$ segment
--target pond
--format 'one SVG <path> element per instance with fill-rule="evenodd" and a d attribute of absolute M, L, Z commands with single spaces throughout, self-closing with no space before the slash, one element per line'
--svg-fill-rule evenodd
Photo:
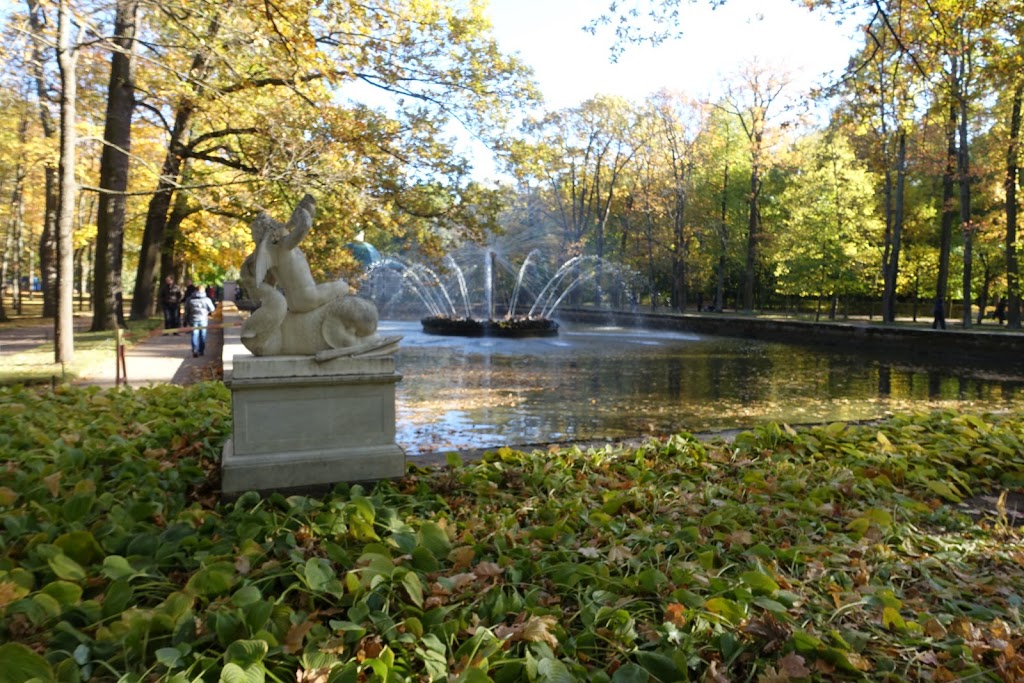
<path fill-rule="evenodd" d="M 622 327 L 563 324 L 558 337 L 519 339 L 441 337 L 422 334 L 418 321 L 380 321 L 379 333 L 404 335 L 395 362 L 402 379 L 396 391 L 397 443 L 411 456 L 439 451 L 618 439 L 743 428 L 770 421 L 798 424 L 874 419 L 895 412 L 946 407 L 984 406 L 994 410 L 1011 408 L 1024 394 L 1024 373 L 957 366 L 927 366 L 870 355 L 751 340 Z"/>

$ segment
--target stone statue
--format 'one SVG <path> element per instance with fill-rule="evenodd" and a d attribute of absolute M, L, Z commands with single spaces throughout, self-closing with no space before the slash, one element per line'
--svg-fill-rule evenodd
<path fill-rule="evenodd" d="M 247 257 L 241 269 L 241 286 L 261 304 L 244 323 L 240 335 L 242 344 L 255 356 L 298 355 L 315 355 L 318 361 L 341 356 L 376 355 L 388 352 L 398 341 L 398 337 L 381 337 L 377 335 L 377 309 L 371 301 L 351 295 L 349 285 L 341 280 L 316 284 L 299 245 L 311 229 L 315 210 L 315 199 L 307 194 L 296 207 L 287 224 L 282 224 L 263 212 L 251 224 L 252 239 L 256 245 L 254 252 Z"/>

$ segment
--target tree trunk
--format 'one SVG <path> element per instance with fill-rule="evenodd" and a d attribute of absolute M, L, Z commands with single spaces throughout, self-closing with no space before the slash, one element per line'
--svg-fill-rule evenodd
<path fill-rule="evenodd" d="M 892 166 L 898 164 L 889 164 L 889 140 L 885 97 L 879 97 L 880 140 L 882 148 L 882 157 L 885 161 L 883 187 L 885 226 L 882 262 L 883 285 L 881 307 L 882 322 L 891 322 L 890 315 L 895 318 L 895 293 L 896 283 L 893 275 L 892 262 L 895 217 L 892 181 Z M 884 68 L 878 68 L 879 92 L 885 92 L 886 72 Z"/>
<path fill-rule="evenodd" d="M 8 322 L 9 318 L 4 303 L 4 283 L 9 282 L 9 275 L 11 259 L 11 254 L 14 253 L 15 234 L 14 223 L 16 219 L 12 218 L 10 227 L 6 236 L 2 257 L 0 257 L 0 322 Z"/>
<path fill-rule="evenodd" d="M 181 226 L 184 221 L 195 210 L 190 210 L 186 196 L 180 192 L 175 195 L 175 201 L 166 220 L 166 225 L 164 231 L 164 240 L 160 255 L 160 277 L 161 281 L 169 275 L 174 277 L 176 281 L 182 282 L 183 267 L 181 263 L 176 261 L 174 256 L 181 240 Z M 186 183 L 189 176 L 189 170 L 186 166 L 181 173 L 181 177 Z"/>
<path fill-rule="evenodd" d="M 1005 207 L 1006 219 L 1005 252 L 1007 281 L 1007 328 L 1021 329 L 1020 292 L 1019 267 L 1017 253 L 1017 182 L 1018 166 L 1017 162 L 1020 146 L 1021 112 L 1024 99 L 1024 80 L 1018 80 L 1013 93 L 1007 154 L 1006 174 L 1004 181 L 1006 201 Z"/>
<path fill-rule="evenodd" d="M 122 298 L 122 271 L 126 200 L 131 142 L 131 123 L 135 104 L 133 66 L 133 53 L 139 0 L 118 0 L 112 41 L 115 47 L 112 52 L 103 148 L 100 165 L 100 192 L 98 204 L 96 251 L 94 266 L 94 312 L 91 330 L 96 331 L 117 329 L 123 322 Z"/>
<path fill-rule="evenodd" d="M 727 193 L 729 178 L 729 168 L 728 153 L 726 153 L 723 175 L 719 222 L 719 256 L 717 266 L 715 305 L 715 310 L 721 312 L 724 307 L 724 283 L 725 277 L 724 272 L 726 264 L 726 252 L 728 241 L 727 216 L 728 197 Z"/>
<path fill-rule="evenodd" d="M 58 44 L 57 51 L 62 91 L 60 101 L 61 106 L 60 184 L 60 205 L 57 226 L 57 300 L 55 320 L 55 363 L 70 364 L 74 360 L 73 297 L 73 235 L 76 194 L 75 168 L 76 126 L 76 103 L 77 91 L 76 64 L 77 56 L 71 45 L 71 18 L 67 0 L 61 0 L 58 6 Z"/>
<path fill-rule="evenodd" d="M 903 222 L 906 167 L 906 134 L 904 129 L 900 128 L 898 135 L 896 195 L 894 199 L 894 204 L 890 242 L 884 274 L 883 307 L 882 316 L 884 322 L 894 322 L 896 317 L 896 289 L 898 278 Z"/>
<path fill-rule="evenodd" d="M 654 293 L 656 288 L 656 274 L 657 270 L 654 255 L 655 251 L 654 244 L 654 227 L 651 212 L 647 210 L 645 220 L 647 269 L 648 273 L 648 288 L 651 294 L 651 303 L 653 311 L 655 297 Z M 638 293 L 634 293 L 634 299 L 638 298 Z"/>
<path fill-rule="evenodd" d="M 686 262 L 688 254 L 685 232 L 685 199 L 682 191 L 677 188 L 675 195 L 675 204 L 673 212 L 673 239 L 676 247 L 672 251 L 672 307 L 676 310 L 682 312 L 686 310 L 687 304 L 687 275 Z"/>
<path fill-rule="evenodd" d="M 750 190 L 748 212 L 748 226 L 746 256 L 743 297 L 743 309 L 747 312 L 753 311 L 757 240 L 760 228 L 758 200 L 761 180 L 759 168 L 756 159 L 752 166 L 750 181 Z M 759 140 L 754 144 L 759 144 Z"/>
<path fill-rule="evenodd" d="M 14 241 L 16 258 L 14 262 L 13 287 L 13 305 L 15 310 L 19 315 L 22 314 L 22 301 L 24 294 L 21 285 L 22 279 L 26 271 L 31 273 L 31 268 L 23 268 L 22 257 L 24 253 L 25 238 L 24 199 L 22 198 L 16 213 L 17 228 Z M 29 256 L 31 260 L 31 254 Z"/>
<path fill-rule="evenodd" d="M 979 255 L 979 260 L 981 264 L 983 277 L 981 290 L 978 299 L 979 309 L 975 323 L 979 325 L 983 324 L 984 314 L 988 304 L 991 278 L 990 265 L 988 259 L 982 251 Z"/>
<path fill-rule="evenodd" d="M 167 147 L 167 151 L 156 190 L 148 207 L 137 271 L 130 316 L 132 320 L 145 320 L 153 314 L 156 285 L 156 270 L 161 258 L 161 250 L 168 241 L 165 235 L 169 211 L 176 186 L 179 182 L 183 159 L 181 152 L 184 147 L 184 141 L 189 132 L 194 112 L 193 97 L 185 97 L 179 102 Z M 193 58 L 189 73 L 195 83 L 203 82 L 209 63 L 209 57 L 204 53 L 197 53 Z M 215 16 L 206 32 L 210 40 L 219 32 L 220 22 Z"/>
<path fill-rule="evenodd" d="M 191 107 L 187 105 L 178 110 L 157 188 L 149 204 L 143 236 L 136 279 L 136 285 L 131 307 L 131 320 L 145 320 L 153 313 L 156 269 L 163 248 L 166 242 L 165 235 L 168 214 L 175 189 L 180 177 L 182 162 L 180 151 L 183 138 L 189 128 L 193 111 Z"/>
<path fill-rule="evenodd" d="M 9 220 L 2 267 L 0 267 L 0 292 L 4 283 L 12 281 L 12 306 L 20 313 L 21 258 L 22 250 L 22 236 L 24 217 L 24 190 L 27 167 L 19 158 L 15 164 L 13 185 L 9 207 Z M 28 116 L 23 116 L 19 121 L 18 132 L 18 141 L 22 146 L 27 142 Z M 8 321 L 8 315 L 3 302 L 4 297 L 0 296 L 0 321 Z"/>
<path fill-rule="evenodd" d="M 9 318 L 4 303 L 4 283 L 9 282 L 9 275 L 11 259 L 11 255 L 14 251 L 16 224 L 15 225 L 16 218 L 12 217 L 10 223 L 5 240 L 3 252 L 0 258 L 0 322 L 8 322 Z"/>
<path fill-rule="evenodd" d="M 45 166 L 45 202 L 44 221 L 38 247 L 39 261 L 39 274 L 43 296 L 43 317 L 55 316 L 57 308 L 56 293 L 57 265 L 56 242 L 58 209 L 60 201 L 59 170 L 57 165 L 48 160 Z M 48 106 L 49 98 L 45 75 L 44 60 L 46 45 L 43 34 L 44 21 L 40 0 L 27 0 L 28 18 L 32 36 L 31 70 L 36 89 L 41 127 L 46 140 L 56 146 L 58 139 L 58 131 Z M 30 283 L 34 275 L 30 268 L 29 275 Z"/>
<path fill-rule="evenodd" d="M 945 303 L 947 297 L 952 234 L 953 225 L 957 216 L 953 201 L 955 190 L 956 156 L 956 110 L 954 104 L 950 110 L 950 125 L 946 132 L 947 136 L 947 156 L 942 185 L 942 202 L 939 268 L 936 285 L 936 297 Z"/>
<path fill-rule="evenodd" d="M 971 309 L 972 291 L 973 239 L 975 229 L 971 214 L 971 199 L 970 182 L 968 116 L 965 80 L 969 60 L 965 56 L 958 60 L 959 68 L 955 81 L 958 106 L 958 130 L 959 144 L 957 152 L 957 171 L 959 187 L 960 213 L 960 221 L 964 244 L 963 253 L 963 303 L 962 320 L 965 328 L 969 328 L 972 323 Z"/>

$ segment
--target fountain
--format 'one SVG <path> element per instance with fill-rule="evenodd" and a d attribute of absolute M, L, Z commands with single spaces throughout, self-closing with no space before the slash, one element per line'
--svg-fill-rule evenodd
<path fill-rule="evenodd" d="M 923 365 L 916 348 L 908 358 L 858 348 L 816 348 L 748 338 L 719 337 L 678 330 L 655 314 L 639 325 L 619 325 L 614 316 L 574 316 L 570 312 L 593 310 L 597 302 L 622 311 L 636 308 L 620 269 L 590 256 L 545 264 L 543 241 L 522 238 L 529 247 L 513 249 L 514 245 L 459 250 L 430 268 L 412 259 L 382 258 L 360 286 L 360 295 L 370 297 L 380 310 L 380 333 L 403 339 L 395 360 L 403 379 L 396 387 L 396 440 L 410 457 L 439 463 L 450 450 L 476 451 L 510 445 L 528 450 L 554 443 L 597 444 L 677 433 L 748 428 L 769 421 L 791 424 L 867 420 L 900 411 L 991 404 L 994 410 L 1016 410 L 1024 399 L 1024 360 L 1006 360 L 997 373 L 959 357 L 953 365 Z M 424 310 L 431 316 L 501 320 L 510 312 L 559 320 L 557 335 L 520 339 L 427 334 L 422 324 Z"/>
<path fill-rule="evenodd" d="M 560 264 L 550 276 L 545 276 L 540 249 L 532 249 L 517 268 L 495 248 L 470 246 L 444 256 L 441 269 L 436 270 L 421 263 L 409 263 L 397 258 L 384 258 L 369 269 L 361 294 L 373 300 L 386 318 L 400 307 L 403 293 L 412 292 L 428 314 L 420 320 L 424 333 L 451 336 L 480 337 L 541 337 L 558 335 L 559 324 L 553 317 L 555 310 L 567 300 L 579 305 L 616 299 L 620 302 L 631 299 L 620 267 L 596 256 L 575 256 Z"/>

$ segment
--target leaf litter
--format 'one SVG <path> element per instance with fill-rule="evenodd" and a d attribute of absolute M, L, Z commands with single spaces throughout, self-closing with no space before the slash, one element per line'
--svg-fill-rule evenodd
<path fill-rule="evenodd" d="M 250 493 L 222 502 L 215 487 L 220 449 L 230 432 L 230 397 L 222 383 L 113 390 L 65 387 L 49 393 L 17 387 L 0 390 L 0 510 L 4 526 L 0 544 L 0 657 L 27 680 L 605 681 L 1024 680 L 1021 605 L 1024 594 L 1024 555 L 1018 523 L 1024 471 L 1024 420 L 1016 415 L 949 411 L 907 412 L 873 424 L 833 423 L 800 429 L 773 422 L 724 438 L 705 440 L 684 432 L 627 445 L 553 447 L 526 452 L 503 447 L 466 461 L 453 454 L 442 467 L 410 466 L 405 478 L 368 485 L 340 484 L 323 497 Z"/>

